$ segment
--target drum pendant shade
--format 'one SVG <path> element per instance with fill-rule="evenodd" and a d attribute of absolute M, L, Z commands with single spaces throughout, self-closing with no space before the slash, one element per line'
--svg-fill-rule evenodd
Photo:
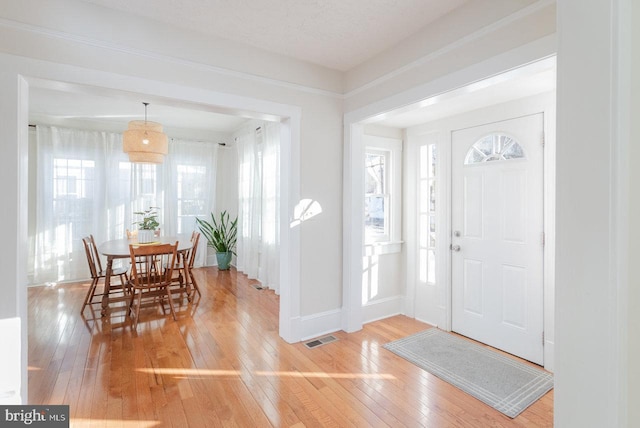
<path fill-rule="evenodd" d="M 145 121 L 138 120 L 130 121 L 128 125 L 128 129 L 123 133 L 123 151 L 129 155 L 130 162 L 139 163 L 152 163 L 157 164 L 163 162 L 165 156 L 168 152 L 168 141 L 167 137 L 162 131 L 162 125 L 156 122 L 146 121 L 146 111 L 148 103 L 143 103 L 145 106 Z"/>

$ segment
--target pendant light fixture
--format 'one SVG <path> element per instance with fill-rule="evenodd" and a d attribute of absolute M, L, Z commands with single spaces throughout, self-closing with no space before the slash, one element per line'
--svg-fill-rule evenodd
<path fill-rule="evenodd" d="M 143 102 L 145 109 L 145 121 L 138 120 L 130 121 L 128 125 L 128 129 L 123 133 L 123 151 L 129 155 L 130 162 L 137 163 L 162 163 L 164 158 L 168 151 L 168 141 L 167 137 L 162 131 L 162 125 L 158 123 L 147 120 L 147 112 L 148 102 Z"/>

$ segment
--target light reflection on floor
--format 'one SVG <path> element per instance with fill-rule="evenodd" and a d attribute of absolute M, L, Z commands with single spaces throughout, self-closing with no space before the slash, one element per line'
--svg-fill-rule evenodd
<path fill-rule="evenodd" d="M 252 373 L 257 376 L 274 377 L 307 378 L 321 378 L 344 379 L 377 379 L 396 380 L 395 376 L 389 374 L 371 373 L 337 373 L 315 372 L 281 371 L 256 371 Z M 172 375 L 180 377 L 199 377 L 203 376 L 214 377 L 233 377 L 240 376 L 243 372 L 235 370 L 220 370 L 198 369 L 170 368 L 141 368 L 136 370 L 143 373 L 168 375 Z"/>

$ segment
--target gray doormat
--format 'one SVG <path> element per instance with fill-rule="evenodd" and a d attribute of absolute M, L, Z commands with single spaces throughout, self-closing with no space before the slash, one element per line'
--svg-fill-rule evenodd
<path fill-rule="evenodd" d="M 529 406 L 553 388 L 553 376 L 549 373 L 503 355 L 493 350 L 434 328 L 385 344 L 385 348 L 471 395 L 513 419 Z"/>

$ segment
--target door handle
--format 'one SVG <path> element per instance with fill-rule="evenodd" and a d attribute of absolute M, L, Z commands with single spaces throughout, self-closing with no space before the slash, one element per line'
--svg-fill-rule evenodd
<path fill-rule="evenodd" d="M 457 252 L 459 252 L 461 249 L 460 245 L 450 245 L 450 250 Z"/>

